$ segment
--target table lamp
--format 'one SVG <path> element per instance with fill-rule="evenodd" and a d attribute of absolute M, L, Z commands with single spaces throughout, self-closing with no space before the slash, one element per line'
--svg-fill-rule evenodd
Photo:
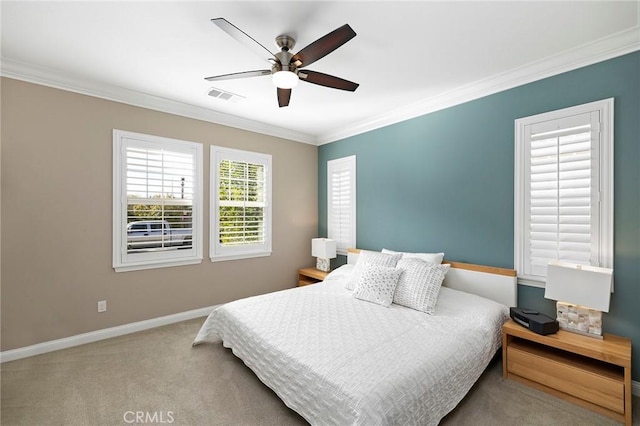
<path fill-rule="evenodd" d="M 330 270 L 330 258 L 336 258 L 337 254 L 337 244 L 335 240 L 323 238 L 316 238 L 312 240 L 312 256 L 317 257 L 316 269 L 327 272 L 331 271 Z"/>
<path fill-rule="evenodd" d="M 557 320 L 561 329 L 593 337 L 602 339 L 602 312 L 608 312 L 609 308 L 612 285 L 612 269 L 557 261 L 552 261 L 548 264 L 547 277 L 544 298 L 556 300 Z"/>

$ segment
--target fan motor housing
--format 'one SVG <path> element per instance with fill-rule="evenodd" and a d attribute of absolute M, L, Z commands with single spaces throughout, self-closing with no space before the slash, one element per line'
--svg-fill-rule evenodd
<path fill-rule="evenodd" d="M 281 50 L 287 51 L 291 51 L 295 45 L 296 40 L 292 37 L 287 35 L 280 35 L 275 38 L 276 44 Z"/>
<path fill-rule="evenodd" d="M 293 64 L 290 63 L 290 61 L 293 56 L 289 51 L 283 49 L 282 51 L 275 54 L 274 56 L 277 58 L 278 62 L 273 65 L 272 69 L 272 73 L 279 71 L 290 71 L 296 73 L 297 67 Z"/>

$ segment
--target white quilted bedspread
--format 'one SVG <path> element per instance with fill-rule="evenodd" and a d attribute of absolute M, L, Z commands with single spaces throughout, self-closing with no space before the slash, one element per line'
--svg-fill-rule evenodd
<path fill-rule="evenodd" d="M 442 287 L 434 316 L 393 304 L 388 308 L 354 298 L 343 286 L 349 267 L 344 270 L 322 283 L 248 298 L 225 304 L 211 313 L 198 334 L 193 344 L 221 341 L 290 407 L 314 425 L 435 425 L 458 404 L 479 377 L 501 344 L 501 326 L 508 317 L 508 308 L 490 300 Z"/>

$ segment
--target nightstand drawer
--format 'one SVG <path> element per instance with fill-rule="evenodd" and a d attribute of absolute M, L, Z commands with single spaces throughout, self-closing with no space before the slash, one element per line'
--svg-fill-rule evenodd
<path fill-rule="evenodd" d="M 513 374 L 575 397 L 601 406 L 618 413 L 624 414 L 624 369 L 602 362 L 551 348 L 544 348 L 523 340 L 519 340 L 511 343 L 507 349 L 508 355 L 507 369 L 509 374 Z"/>
<path fill-rule="evenodd" d="M 298 281 L 298 286 L 300 287 L 304 286 L 318 283 L 320 281 L 316 280 L 307 278 L 299 278 Z"/>

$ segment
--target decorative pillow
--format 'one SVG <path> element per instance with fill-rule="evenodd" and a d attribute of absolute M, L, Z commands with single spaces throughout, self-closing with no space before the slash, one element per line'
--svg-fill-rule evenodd
<path fill-rule="evenodd" d="M 403 271 L 398 283 L 393 299 L 394 303 L 401 305 L 430 314 L 434 313 L 441 285 L 447 272 L 450 268 L 450 264 L 441 264 L 437 265 L 417 258 L 403 258 L 397 263 L 397 268 Z"/>
<path fill-rule="evenodd" d="M 358 282 L 363 268 L 368 265 L 373 265 L 385 267 L 395 267 L 397 263 L 401 258 L 401 254 L 386 254 L 371 251 L 361 250 L 356 264 L 355 265 L 351 279 L 346 284 L 346 289 L 353 290 Z"/>
<path fill-rule="evenodd" d="M 375 303 L 387 307 L 391 305 L 393 301 L 394 295 L 398 281 L 403 272 L 402 270 L 392 267 L 384 267 L 373 265 L 366 265 L 363 269 L 352 295 L 359 299 Z"/>
<path fill-rule="evenodd" d="M 382 249 L 382 253 L 397 254 L 402 254 L 402 258 L 417 258 L 425 261 L 431 263 L 437 264 L 441 264 L 444 257 L 444 252 L 436 253 L 418 253 L 402 252 L 398 252 L 386 249 Z"/>

